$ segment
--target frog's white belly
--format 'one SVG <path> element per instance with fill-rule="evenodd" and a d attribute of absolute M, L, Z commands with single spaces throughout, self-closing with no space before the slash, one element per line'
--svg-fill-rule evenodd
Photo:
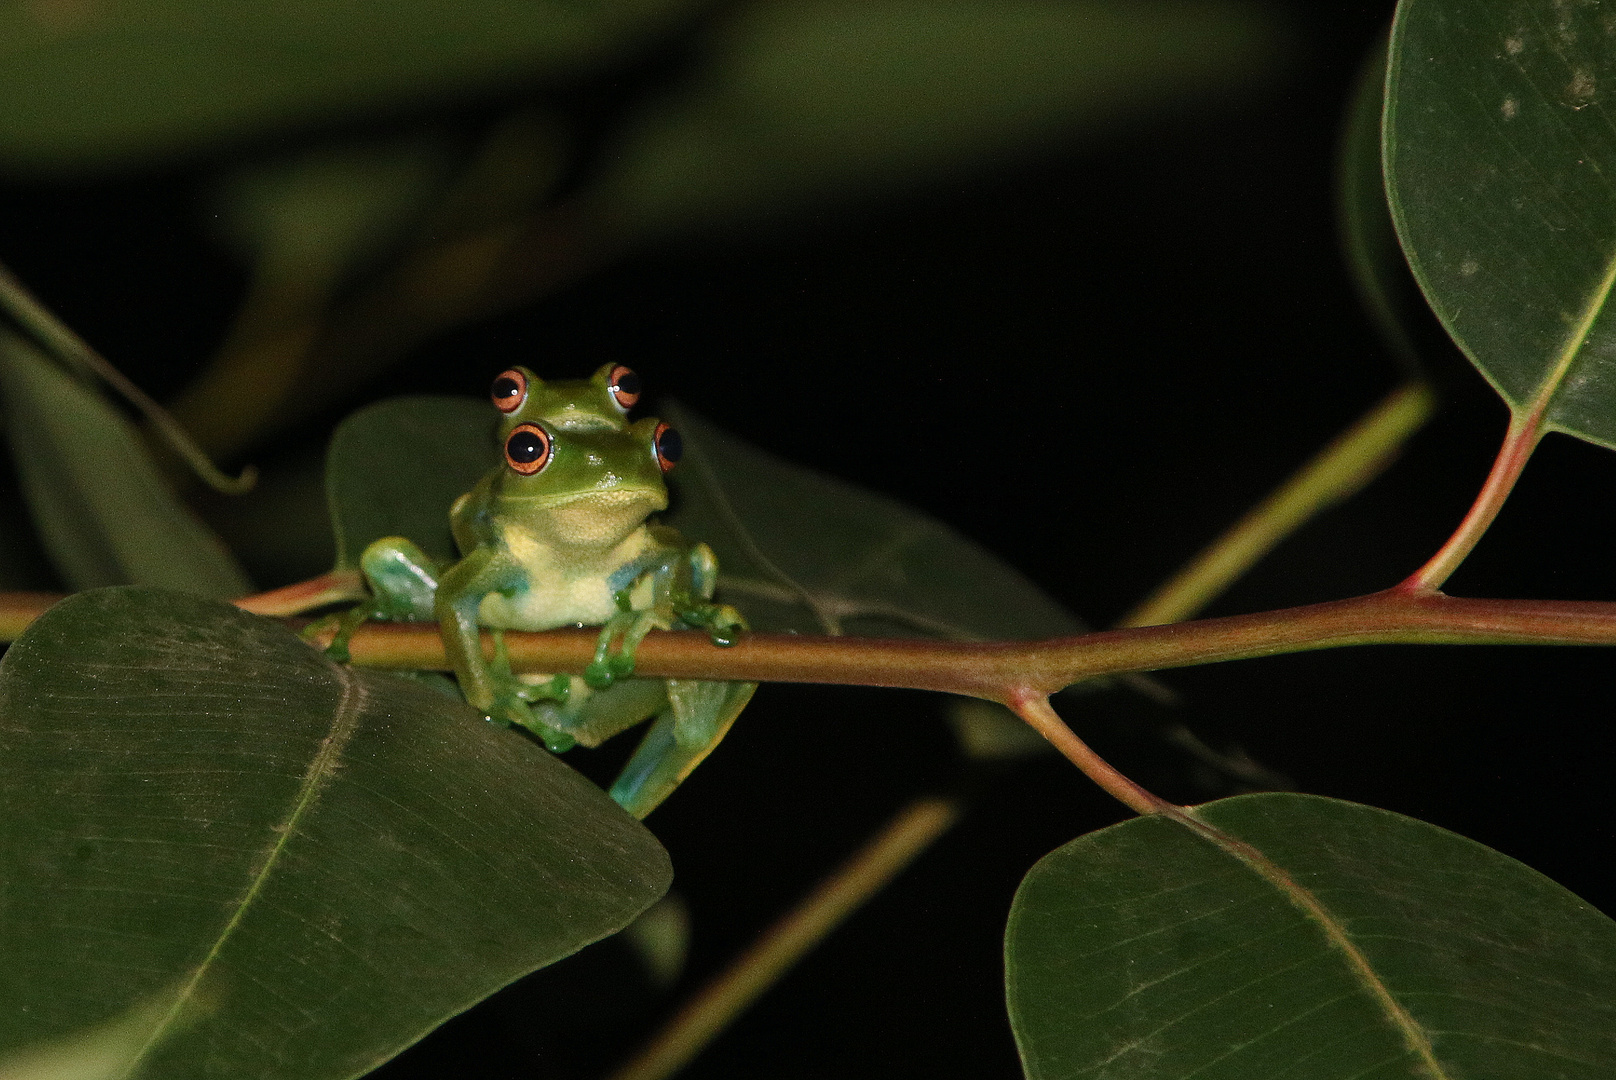
<path fill-rule="evenodd" d="M 491 628 L 537 631 L 571 625 L 601 625 L 618 611 L 608 579 L 612 572 L 639 557 L 651 543 L 647 529 L 640 528 L 615 547 L 594 558 L 581 558 L 576 550 L 565 559 L 521 528 L 507 528 L 501 536 L 510 552 L 524 568 L 528 586 L 509 598 L 497 592 L 486 595 L 479 605 L 478 623 Z"/>
<path fill-rule="evenodd" d="M 491 628 L 539 631 L 567 625 L 597 625 L 605 622 L 617 611 L 614 599 L 603 577 L 589 577 L 569 579 L 547 575 L 543 577 L 531 577 L 527 589 L 512 597 L 490 592 L 479 605 L 479 624 Z"/>

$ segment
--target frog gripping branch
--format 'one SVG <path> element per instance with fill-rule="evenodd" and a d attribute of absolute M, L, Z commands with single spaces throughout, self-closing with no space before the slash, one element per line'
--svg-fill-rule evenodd
<path fill-rule="evenodd" d="M 640 395 L 640 380 L 628 367 L 608 364 L 587 380 L 543 382 L 525 367 L 510 368 L 494 380 L 491 397 L 500 414 L 498 437 L 502 460 L 450 508 L 450 523 L 462 559 L 444 570 L 406 538 L 386 537 L 367 546 L 359 561 L 372 598 L 344 619 L 336 650 L 363 619 L 438 620 L 451 666 L 467 701 L 490 719 L 529 729 L 557 753 L 578 744 L 593 746 L 649 717 L 656 719 L 612 788 L 611 796 L 635 817 L 643 817 L 663 801 L 724 736 L 756 688 L 756 683 L 633 678 L 635 649 L 651 629 L 706 628 L 716 644 L 730 644 L 746 622 L 733 607 L 712 603 L 718 567 L 711 549 L 649 519 L 669 504 L 664 475 L 681 457 L 678 432 L 655 418 L 628 419 Z M 513 674 L 505 654 L 502 631 L 601 625 L 595 657 L 582 676 Z M 493 632 L 495 659 L 484 659 L 480 630 Z"/>

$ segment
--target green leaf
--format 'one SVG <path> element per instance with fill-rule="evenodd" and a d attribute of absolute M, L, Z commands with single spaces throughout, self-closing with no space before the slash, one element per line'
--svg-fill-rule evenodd
<path fill-rule="evenodd" d="M 346 418 L 334 433 L 327 456 L 326 485 L 337 546 L 337 569 L 355 569 L 364 547 L 385 536 L 405 536 L 440 562 L 459 558 L 449 526 L 449 507 L 501 460 L 495 443 L 496 415 L 489 403 L 473 399 L 423 396 L 389 399 L 364 408 Z"/>
<path fill-rule="evenodd" d="M 4 397 L 7 436 L 30 511 L 52 561 L 72 589 L 127 583 L 158 585 L 213 597 L 237 597 L 253 591 L 250 583 L 226 548 L 172 493 L 157 470 L 136 430 L 117 410 L 18 335 L 0 329 L 0 388 Z"/>
<path fill-rule="evenodd" d="M 32 625 L 0 662 L 0 876 L 0 1051 L 59 1039 L 180 988 L 175 1007 L 142 1058 L 151 1077 L 316 1080 L 357 1077 L 500 986 L 622 927 L 666 890 L 670 868 L 654 838 L 586 780 L 528 739 L 488 724 L 463 705 L 403 679 L 335 666 L 277 624 L 213 602 L 153 589 L 111 589 L 72 596 Z"/>
<path fill-rule="evenodd" d="M 1197 816 L 1253 848 L 1289 877 L 1293 891 L 1283 890 L 1237 855 L 1169 819 L 1136 819 L 1075 840 L 1040 861 L 1024 880 L 1013 905 L 1006 937 L 1007 990 L 1012 1023 L 1028 1077 L 1125 1076 L 1147 1080 L 1277 1077 L 1449 1080 L 1489 1077 L 1601 1080 L 1616 1073 L 1616 924 L 1558 885 L 1506 856 L 1434 826 L 1373 808 L 1311 796 L 1267 794 L 1226 799 L 1199 808 Z"/>
<path fill-rule="evenodd" d="M 616 0 L 610 3 L 573 0 L 404 0 L 382 8 L 356 0 L 305 0 L 289 4 L 213 4 L 171 0 L 122 0 L 118 3 L 14 3 L 0 6 L 0 160 L 14 169 L 65 171 L 128 164 L 211 148 L 302 123 L 329 121 L 329 117 L 398 109 L 431 98 L 468 98 L 534 81 L 576 78 L 618 61 L 676 25 L 698 6 L 696 0 Z"/>
<path fill-rule="evenodd" d="M 1544 427 L 1616 448 L 1616 325 L 1608 304 L 1616 273 L 1616 152 L 1616 58 L 1608 16 L 1598 4 L 1523 5 L 1516 0 L 1403 0 L 1393 21 L 1383 149 L 1394 220 L 1416 277 L 1446 329 L 1517 415 L 1544 408 Z"/>
<path fill-rule="evenodd" d="M 1020 573 L 963 535 L 900 502 L 779 459 L 722 432 L 679 405 L 668 402 L 661 411 L 683 436 L 685 455 L 670 481 L 676 492 L 672 512 L 666 519 L 689 537 L 707 542 L 719 557 L 721 597 L 741 608 L 759 630 L 873 636 L 925 636 L 961 640 L 1024 639 L 1082 633 L 1084 625 Z"/>
<path fill-rule="evenodd" d="M 1256 5 L 1226 2 L 1188 4 L 1158 0 L 799 0 L 739 7 L 709 45 L 710 61 L 686 91 L 646 109 L 607 158 L 613 165 L 602 181 L 603 198 L 640 228 L 657 229 L 764 207 L 899 183 L 1178 108 L 1256 81 L 1277 68 L 1282 34 L 1269 13 Z"/>

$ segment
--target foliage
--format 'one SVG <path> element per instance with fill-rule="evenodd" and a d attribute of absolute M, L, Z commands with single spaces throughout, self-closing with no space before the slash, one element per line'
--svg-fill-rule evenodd
<path fill-rule="evenodd" d="M 1269 8 L 1238 3 L 1075 0 L 443 5 L 412 0 L 387 15 L 336 0 L 261 11 L 206 11 L 182 0 L 105 5 L 39 0 L 0 13 L 0 167 L 34 185 L 186 169 L 215 238 L 245 266 L 239 306 L 212 359 L 175 386 L 172 411 L 214 455 L 288 452 L 244 529 L 230 506 L 197 496 L 13 284 L 0 279 L 0 394 L 21 504 L 0 533 L 5 585 L 75 591 L 36 619 L 28 594 L 8 594 L 0 615 L 21 629 L 0 663 L 0 1076 L 352 1077 L 365 1074 L 503 986 L 623 929 L 669 888 L 669 851 L 580 774 L 606 768 L 485 723 L 438 680 L 331 663 L 281 623 L 220 602 L 295 578 L 236 540 L 288 535 L 309 596 L 341 597 L 365 543 L 401 533 L 441 560 L 455 557 L 445 508 L 495 462 L 489 406 L 466 396 L 391 395 L 442 333 L 502 318 L 696 234 L 733 236 L 958 182 L 1101 138 L 1157 138 L 1214 98 L 1260 93 L 1293 57 L 1288 27 Z M 1068 510 L 1092 466 L 1071 461 L 1076 430 L 1121 422 L 1141 460 L 1174 424 L 1165 387 L 1142 386 L 1135 414 L 1105 395 L 1111 372 L 1082 374 L 1083 397 L 1054 393 L 1069 364 L 1039 356 L 992 357 L 1017 380 L 950 413 L 928 411 L 927 370 L 862 367 L 833 393 L 886 426 L 918 413 L 927 513 L 882 493 L 909 477 L 888 459 L 861 485 L 788 461 L 664 400 L 687 445 L 669 520 L 719 553 L 721 598 L 744 608 L 757 632 L 736 650 L 700 652 L 716 678 L 765 662 L 784 679 L 946 689 L 965 695 L 947 768 L 968 778 L 898 856 L 855 858 L 838 881 L 864 899 L 937 838 L 1028 744 L 1014 710 L 1141 817 L 1106 827 L 1103 813 L 1028 872 L 1011 906 L 1004 960 L 1010 1022 L 1028 1078 L 1079 1076 L 1603 1076 L 1616 1064 L 1616 927 L 1592 906 L 1509 856 L 1407 816 L 1319 796 L 1230 794 L 1279 780 L 1236 749 L 1215 751 L 1159 711 L 1174 694 L 1138 673 L 1155 666 L 1358 643 L 1465 640 L 1611 643 L 1609 606 L 1474 600 L 1460 628 L 1438 588 L 1473 548 L 1546 431 L 1616 447 L 1605 307 L 1615 274 L 1608 21 L 1595 6 L 1516 0 L 1404 0 L 1348 115 L 1341 206 L 1357 282 L 1406 371 L 1431 358 L 1411 319 L 1403 253 L 1435 315 L 1515 417 L 1492 479 L 1452 541 L 1397 591 L 1363 598 L 1345 630 L 1317 607 L 1089 638 L 1054 579 L 1093 575 L 1070 550 L 1032 545 L 1040 575 L 970 539 L 970 507 L 1013 485 L 1020 500 L 1000 540 L 1048 517 L 1074 550 L 1118 523 Z M 1096 744 L 1165 743 L 1139 778 L 1201 804 L 1178 808 L 1108 766 L 1043 704 L 1046 693 L 1095 672 L 1127 678 L 1088 718 Z M 1296 496 L 1316 512 L 1390 461 L 1424 393 L 1373 446 Z M 518 1021 L 565 1039 L 626 1018 L 617 987 L 593 1010 L 557 992 Z M 666 984 L 689 944 L 682 902 L 671 899 L 628 933 Z M 721 815 L 732 826 L 825 766 L 787 756 L 766 763 Z M 859 760 L 883 713 L 806 707 L 822 753 Z M 733 419 L 789 398 L 793 370 L 746 360 Z M 515 352 L 533 368 L 580 365 L 492 334 L 457 387 L 477 384 Z M 406 628 L 367 627 L 356 657 L 408 669 Z M 784 795 L 803 832 L 766 834 L 748 877 L 823 824 Z M 827 888 L 798 913 L 822 932 L 858 902 Z M 798 416 L 785 443 L 874 445 Z M 331 549 L 287 527 L 320 499 L 330 513 Z M 1161 364 L 1162 382 L 1239 377 Z M 1012 302 L 983 271 L 976 308 Z M 1196 609 L 1250 562 L 1196 587 Z M 298 611 L 292 584 L 255 609 Z M 274 440 L 325 441 L 323 462 Z M 1051 430 L 1039 453 L 1004 431 Z M 516 662 L 566 642 L 513 642 Z"/>

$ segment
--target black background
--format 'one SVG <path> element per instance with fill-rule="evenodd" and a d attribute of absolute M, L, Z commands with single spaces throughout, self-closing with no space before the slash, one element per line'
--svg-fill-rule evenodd
<path fill-rule="evenodd" d="M 1359 62 L 1390 14 L 1390 4 L 1293 3 L 1296 57 L 1268 92 L 870 205 L 827 207 L 641 253 L 526 308 L 431 341 L 360 395 L 252 455 L 273 476 L 307 467 L 339 416 L 365 400 L 405 391 L 482 393 L 491 374 L 510 362 L 579 375 L 610 359 L 634 365 L 655 394 L 673 394 L 723 426 L 780 455 L 909 501 L 985 544 L 1095 625 L 1111 621 L 1397 383 L 1400 371 L 1359 310 L 1335 240 L 1331 168 L 1341 113 Z M 1180 717 L 1213 745 L 1239 745 L 1307 791 L 1372 803 L 1447 827 L 1522 859 L 1608 911 L 1616 910 L 1610 863 L 1609 654 L 1599 649 L 1373 647 L 1174 671 L 1161 677 L 1185 698 Z M 688 1076 L 1019 1076 L 1002 1000 L 1002 924 L 1018 879 L 1043 853 L 1126 814 L 1060 760 L 1046 757 L 973 783 L 973 810 L 962 824 L 725 1034 Z M 935 700 L 921 694 L 766 685 L 727 742 L 649 823 L 670 849 L 695 930 L 685 991 L 713 971 L 912 796 L 958 784 L 961 770 Z M 177 390 L 218 341 L 245 277 L 202 231 L 197 194 L 207 162 L 168 171 L 76 185 L 13 182 L 0 188 L 0 255 L 76 328 L 158 396 Z M 1214 606 L 1211 614 L 1259 610 L 1363 593 L 1396 583 L 1439 546 L 1480 486 L 1507 419 L 1504 408 L 1452 347 L 1438 338 L 1427 354 L 1444 408 L 1388 474 L 1356 499 L 1312 522 Z M 628 949 L 609 942 L 523 982 L 433 1035 L 378 1076 L 599 1077 L 678 1000 L 650 989 Z M 1556 435 L 1546 442 L 1490 535 L 1447 587 L 1455 595 L 1609 600 L 1616 592 L 1609 553 L 1616 456 Z M 1136 731 L 1148 703 L 1116 695 L 1086 697 L 1065 711 L 1117 764 L 1183 801 L 1208 797 L 1176 756 Z M 255 568 L 266 587 L 321 568 L 319 547 L 263 557 Z"/>

